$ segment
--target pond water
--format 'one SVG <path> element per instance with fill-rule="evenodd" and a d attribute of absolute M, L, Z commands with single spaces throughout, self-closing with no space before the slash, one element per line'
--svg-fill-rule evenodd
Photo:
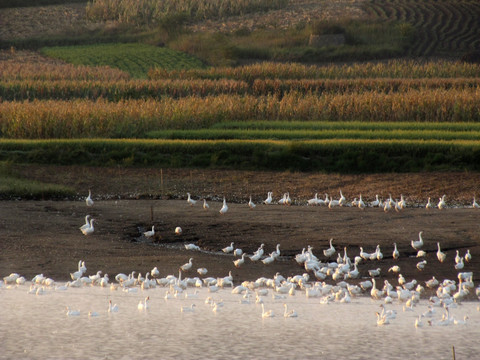
<path fill-rule="evenodd" d="M 274 317 L 262 318 L 262 305 L 255 303 L 255 295 L 246 305 L 242 296 L 225 289 L 210 294 L 204 287 L 195 296 L 193 287 L 184 291 L 194 297 L 185 298 L 184 294 L 165 300 L 165 288 L 158 287 L 147 290 L 136 288 L 133 292 L 97 287 L 69 288 L 65 290 L 46 289 L 42 295 L 29 294 L 29 285 L 6 287 L 0 287 L 0 359 L 241 359 L 277 358 L 298 359 L 312 358 L 321 359 L 452 359 L 452 346 L 455 346 L 456 359 L 477 359 L 480 349 L 480 315 L 477 302 L 464 302 L 450 310 L 450 315 L 459 320 L 468 315 L 467 324 L 442 326 L 436 325 L 444 312 L 443 308 L 435 307 L 436 313 L 430 318 L 433 326 L 429 326 L 425 318 L 423 327 L 415 328 L 414 323 L 418 315 L 427 311 L 428 300 L 422 300 L 410 311 L 402 311 L 403 303 L 386 304 L 387 309 L 396 310 L 398 315 L 386 326 L 377 326 L 375 311 L 380 311 L 382 302 L 365 297 L 352 298 L 351 303 L 339 303 L 321 304 L 319 298 L 307 298 L 303 292 L 280 299 L 274 299 L 271 291 L 262 297 L 265 309 L 274 311 Z M 297 318 L 284 318 L 284 303 L 299 314 Z M 215 313 L 205 299 L 209 297 L 224 304 Z M 137 306 L 146 296 L 150 297 L 148 310 L 140 311 Z M 109 300 L 118 305 L 118 312 L 107 312 Z M 66 316 L 66 306 L 79 312 L 78 316 Z M 180 307 L 195 304 L 193 312 L 182 312 Z M 89 312 L 95 312 L 97 316 L 89 316 Z"/>

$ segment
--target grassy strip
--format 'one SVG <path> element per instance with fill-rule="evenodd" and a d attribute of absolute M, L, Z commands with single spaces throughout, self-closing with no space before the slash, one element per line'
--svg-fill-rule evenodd
<path fill-rule="evenodd" d="M 240 130 L 240 129 L 249 130 L 298 130 L 321 131 L 348 130 L 352 131 L 356 130 L 361 131 L 429 131 L 459 132 L 480 131 L 480 123 L 468 122 L 374 122 L 346 121 L 251 121 L 242 121 L 240 122 L 223 122 L 212 125 L 211 129 Z"/>
<path fill-rule="evenodd" d="M 154 131 L 147 133 L 146 138 L 163 139 L 204 140 L 225 140 L 236 139 L 245 140 L 262 139 L 266 140 L 270 139 L 275 140 L 302 140 L 325 139 L 363 139 L 382 140 L 395 139 L 418 140 L 476 140 L 480 139 L 480 131 L 457 131 L 453 132 L 449 131 L 411 130 L 353 130 L 348 129 L 336 130 L 318 130 L 314 131 L 310 130 L 254 130 L 244 129 L 240 130 L 226 129 L 200 129 L 198 130 L 168 130 Z"/>
<path fill-rule="evenodd" d="M 19 178 L 11 169 L 8 162 L 0 162 L 0 199 L 12 199 L 16 198 L 31 199 L 41 199 L 45 198 L 54 199 L 63 199 L 63 198 L 75 195 L 75 193 L 73 189 L 66 186 L 35 181 Z"/>
<path fill-rule="evenodd" d="M 384 141 L 376 140 L 322 140 L 294 142 L 290 141 L 248 141 L 234 140 L 228 141 L 116 140 L 94 139 L 92 140 L 43 140 L 37 141 L 15 140 L 5 140 L 0 142 L 0 160 L 6 160 L 18 163 L 31 163 L 69 165 L 75 164 L 82 165 L 110 166 L 114 165 L 133 166 L 196 167 L 306 171 L 319 171 L 348 173 L 433 171 L 438 170 L 480 170 L 480 141 L 439 141 L 393 140 Z"/>
<path fill-rule="evenodd" d="M 60 59 L 78 65 L 103 66 L 110 66 L 125 71 L 138 78 L 145 78 L 150 68 L 155 67 L 169 70 L 173 70 L 197 68 L 203 68 L 204 64 L 199 59 L 181 52 L 166 48 L 162 48 L 150 45 L 137 43 L 116 43 L 112 44 L 102 44 L 75 46 L 53 47 L 46 47 L 41 49 L 41 53 L 45 55 Z"/>
<path fill-rule="evenodd" d="M 76 80 L 8 80 L 0 82 L 0 98 L 10 101 L 15 100 L 39 100 L 48 99 L 67 100 L 75 98 L 82 98 L 95 99 L 102 98 L 112 101 L 118 101 L 122 99 L 141 99 L 150 98 L 159 99 L 165 96 L 175 98 L 191 96 L 215 96 L 223 94 L 250 95 L 260 96 L 273 95 L 281 97 L 293 91 L 299 94 L 340 94 L 376 92 L 389 93 L 439 89 L 446 90 L 467 90 L 480 89 L 480 78 L 442 79 L 352 79 L 330 80 L 311 80 L 307 79 L 297 80 L 255 80 L 251 87 L 247 82 L 240 80 L 223 79 L 215 80 L 203 79 L 181 80 L 168 79 L 162 80 L 125 80 L 103 81 L 91 79 L 87 81 L 82 79 Z M 0 70 L 0 80 L 2 75 Z"/>

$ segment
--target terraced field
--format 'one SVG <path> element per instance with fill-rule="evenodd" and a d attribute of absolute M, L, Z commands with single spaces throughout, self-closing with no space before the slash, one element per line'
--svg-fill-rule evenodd
<path fill-rule="evenodd" d="M 413 24 L 417 32 L 413 46 L 408 51 L 408 55 L 415 56 L 430 56 L 434 55 L 455 56 L 471 51 L 480 50 L 480 2 L 473 0 L 428 0 L 424 1 L 410 0 L 369 0 L 364 5 L 364 9 L 369 16 L 385 20 L 405 22 Z"/>

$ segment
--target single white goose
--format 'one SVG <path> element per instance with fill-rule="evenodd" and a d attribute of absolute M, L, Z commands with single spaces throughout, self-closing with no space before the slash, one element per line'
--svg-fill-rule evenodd
<path fill-rule="evenodd" d="M 147 238 L 153 237 L 155 234 L 154 226 L 153 224 L 151 230 L 144 232 L 143 235 Z"/>
<path fill-rule="evenodd" d="M 283 304 L 285 309 L 284 312 L 284 317 L 287 318 L 297 317 L 298 315 L 296 311 L 294 310 L 288 310 L 287 304 L 285 303 Z"/>
<path fill-rule="evenodd" d="M 339 206 L 340 204 L 340 200 L 337 200 L 331 199 L 328 204 L 328 208 L 331 209 L 336 206 Z"/>
<path fill-rule="evenodd" d="M 199 251 L 200 249 L 200 247 L 194 244 L 186 244 L 183 246 L 187 249 L 185 250 L 195 250 Z"/>
<path fill-rule="evenodd" d="M 368 270 L 368 272 L 371 277 L 375 277 L 380 276 L 381 270 L 381 268 L 376 268 L 378 269 L 374 269 Z"/>
<path fill-rule="evenodd" d="M 480 206 L 476 201 L 475 197 L 474 195 L 472 206 L 472 208 L 478 208 L 476 209 L 480 208 Z"/>
<path fill-rule="evenodd" d="M 193 258 L 190 258 L 188 263 L 186 263 L 180 267 L 181 271 L 186 271 L 190 270 L 192 266 L 192 262 Z"/>
<path fill-rule="evenodd" d="M 89 206 L 93 206 L 94 204 L 94 202 L 91 197 L 91 190 L 89 190 L 89 193 L 87 198 L 86 199 L 86 205 Z"/>
<path fill-rule="evenodd" d="M 424 270 L 426 263 L 427 265 L 427 260 L 423 260 L 423 261 L 417 263 L 416 265 L 417 269 L 421 271 Z"/>
<path fill-rule="evenodd" d="M 362 210 L 366 209 L 365 208 L 365 204 L 362 199 L 362 195 L 360 193 L 360 199 L 358 201 L 358 207 Z"/>
<path fill-rule="evenodd" d="M 417 253 L 416 257 L 424 257 L 426 256 L 426 252 L 423 250 L 419 250 Z"/>
<path fill-rule="evenodd" d="M 235 267 L 239 268 L 240 266 L 244 264 L 245 260 L 245 253 L 244 255 L 243 253 L 241 258 L 234 261 L 233 262 Z"/>
<path fill-rule="evenodd" d="M 393 253 L 392 255 L 394 259 L 398 259 L 399 257 L 399 252 L 397 248 L 397 244 L 395 242 L 394 244 L 394 248 Z"/>
<path fill-rule="evenodd" d="M 253 204 L 252 197 L 251 195 L 248 203 L 248 205 L 250 209 L 254 209 L 256 206 L 254 202 Z"/>
<path fill-rule="evenodd" d="M 332 244 L 333 240 L 333 238 L 332 237 L 329 241 L 330 246 L 329 247 L 328 249 L 323 250 L 323 252 L 326 257 L 330 257 L 335 253 L 335 249 Z"/>
<path fill-rule="evenodd" d="M 267 195 L 267 199 L 266 199 L 262 202 L 267 205 L 271 204 L 273 200 L 272 197 L 273 192 L 268 192 Z"/>
<path fill-rule="evenodd" d="M 118 305 L 116 304 L 112 305 L 112 301 L 110 299 L 109 301 L 108 312 L 118 312 Z"/>
<path fill-rule="evenodd" d="M 376 198 L 377 199 L 371 202 L 370 203 L 369 205 L 372 207 L 376 207 L 380 205 L 379 195 L 377 193 Z"/>
<path fill-rule="evenodd" d="M 381 326 L 390 324 L 389 320 L 386 315 L 383 315 L 383 316 L 378 312 L 376 312 L 377 318 L 377 326 Z"/>
<path fill-rule="evenodd" d="M 467 252 L 464 257 L 465 261 L 468 262 L 470 261 L 472 257 L 469 249 L 467 249 Z"/>
<path fill-rule="evenodd" d="M 261 303 L 262 311 L 262 318 L 274 317 L 274 314 L 272 310 L 265 311 L 263 302 Z"/>
<path fill-rule="evenodd" d="M 275 260 L 275 257 L 270 254 L 271 255 L 265 258 L 266 259 L 261 260 L 263 264 L 267 265 L 271 263 Z"/>
<path fill-rule="evenodd" d="M 196 305 L 194 304 L 189 305 L 191 306 L 182 306 L 181 308 L 181 312 L 194 312 L 194 308 Z"/>
<path fill-rule="evenodd" d="M 66 310 L 66 315 L 69 316 L 78 316 L 80 315 L 80 311 L 78 310 L 71 310 L 67 305 Z"/>
<path fill-rule="evenodd" d="M 290 197 L 289 192 L 287 192 L 287 196 L 285 200 L 285 205 L 290 206 L 292 203 L 292 201 Z"/>
<path fill-rule="evenodd" d="M 439 197 L 439 202 L 437 206 L 439 210 L 441 210 L 445 208 L 446 206 L 445 199 L 446 195 L 443 195 L 440 199 Z"/>
<path fill-rule="evenodd" d="M 287 197 L 287 193 L 284 193 L 283 197 L 278 201 L 278 204 L 282 205 L 286 205 Z"/>
<path fill-rule="evenodd" d="M 341 188 L 340 190 L 340 195 L 339 204 L 337 205 L 342 206 L 346 204 L 346 199 L 343 194 Z"/>
<path fill-rule="evenodd" d="M 425 282 L 426 286 L 431 289 L 436 287 L 439 283 L 439 282 L 433 275 L 432 279 L 429 280 Z"/>
<path fill-rule="evenodd" d="M 464 320 L 458 320 L 454 318 L 453 322 L 455 326 L 456 325 L 465 325 L 467 324 L 467 320 L 469 319 L 467 315 L 465 315 L 463 319 Z"/>
<path fill-rule="evenodd" d="M 150 299 L 148 295 L 143 301 L 141 299 L 139 302 L 137 307 L 139 311 L 147 310 L 149 306 L 148 303 L 148 302 Z"/>
<path fill-rule="evenodd" d="M 462 259 L 462 257 L 460 257 L 459 252 L 459 250 L 456 250 L 455 263 L 458 264 Z"/>
<path fill-rule="evenodd" d="M 418 237 L 419 235 L 419 240 L 417 241 L 412 240 L 411 243 L 412 248 L 416 249 L 414 250 L 419 250 L 424 244 L 422 236 L 423 231 L 420 231 Z"/>
<path fill-rule="evenodd" d="M 441 250 L 439 242 L 437 242 L 437 250 L 438 248 L 436 255 L 437 255 L 437 259 L 442 263 L 444 262 L 446 258 L 446 254 L 443 252 Z"/>
<path fill-rule="evenodd" d="M 209 208 L 209 206 L 207 202 L 206 203 L 206 199 L 203 199 L 203 208 L 206 210 L 210 209 Z"/>
<path fill-rule="evenodd" d="M 230 245 L 222 249 L 223 252 L 225 253 L 229 253 L 233 251 L 234 249 L 234 242 L 231 242 Z"/>
<path fill-rule="evenodd" d="M 219 210 L 220 214 L 225 214 L 228 210 L 228 205 L 227 207 L 225 196 L 223 199 L 223 205 L 221 209 Z"/>
<path fill-rule="evenodd" d="M 431 199 L 429 196 L 428 199 L 427 203 L 425 207 L 427 210 L 432 208 L 433 206 L 431 203 Z"/>
<path fill-rule="evenodd" d="M 462 270 L 464 267 L 464 261 L 462 257 L 459 262 L 455 265 L 455 269 L 458 270 Z"/>
<path fill-rule="evenodd" d="M 233 253 L 235 257 L 236 256 L 241 256 L 243 254 L 243 250 L 239 248 L 236 248 Z"/>
<path fill-rule="evenodd" d="M 198 268 L 197 271 L 198 274 L 204 276 L 202 275 L 206 275 L 208 272 L 208 270 L 207 269 L 203 267 L 204 268 Z"/>
<path fill-rule="evenodd" d="M 397 265 L 393 265 L 395 266 L 390 267 L 388 271 L 388 272 L 392 271 L 394 273 L 399 273 L 400 269 L 401 268 Z"/>
<path fill-rule="evenodd" d="M 183 231 L 181 227 L 177 226 L 175 229 L 175 235 L 181 235 Z"/>
<path fill-rule="evenodd" d="M 191 194 L 187 192 L 187 202 L 190 206 L 194 206 L 196 204 L 196 200 L 194 200 L 191 198 Z"/>
<path fill-rule="evenodd" d="M 84 224 L 79 228 L 83 233 L 83 229 L 84 230 L 90 227 L 90 224 L 89 220 L 91 216 L 90 215 L 86 215 L 85 218 L 85 224 Z"/>
<path fill-rule="evenodd" d="M 424 326 L 423 325 L 422 319 L 423 315 L 423 314 L 420 314 L 416 319 L 414 325 L 416 328 Z"/>
<path fill-rule="evenodd" d="M 90 226 L 83 229 L 81 229 L 81 232 L 85 235 L 89 235 L 93 233 L 94 231 L 94 229 L 93 222 L 97 220 L 93 219 L 91 219 L 90 222 Z"/>
<path fill-rule="evenodd" d="M 315 193 L 314 198 L 310 199 L 307 201 L 307 205 L 311 206 L 315 206 L 319 204 L 318 199 L 318 193 Z"/>

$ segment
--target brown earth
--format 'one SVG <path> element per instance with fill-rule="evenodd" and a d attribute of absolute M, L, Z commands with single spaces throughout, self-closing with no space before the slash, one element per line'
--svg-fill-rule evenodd
<path fill-rule="evenodd" d="M 254 172 L 171 169 L 126 169 L 36 166 L 15 168 L 29 178 L 69 185 L 79 192 L 79 200 L 51 201 L 0 201 L 0 277 L 15 271 L 29 278 L 39 273 L 57 280 L 67 280 L 70 272 L 74 272 L 80 259 L 86 262 L 89 275 L 101 270 L 112 277 L 119 272 L 146 272 L 157 266 L 163 276 L 177 273 L 179 267 L 193 257 L 193 268 L 206 267 L 209 271 L 208 276 L 225 276 L 231 270 L 236 283 L 262 276 L 272 277 L 277 271 L 286 276 L 305 273 L 304 269 L 294 261 L 294 256 L 311 244 L 320 260 L 327 260 L 323 254 L 331 237 L 336 250 L 343 252 L 345 246 L 351 259 L 358 255 L 360 246 L 371 253 L 379 243 L 384 256 L 383 260 L 363 261 L 359 268 L 363 279 L 368 277 L 367 270 L 381 267 L 381 280 L 388 279 L 395 285 L 397 276 L 387 269 L 398 263 L 406 280 L 423 281 L 435 276 L 439 279 L 456 279 L 458 271 L 454 269 L 455 249 L 463 256 L 469 248 L 473 258 L 463 269 L 477 274 L 480 266 L 480 235 L 479 228 L 480 210 L 460 206 L 470 204 L 474 193 L 478 191 L 480 173 L 445 173 L 354 175 L 335 175 L 280 172 Z M 404 193 L 409 207 L 401 212 L 385 212 L 378 208 L 361 209 L 348 207 L 330 209 L 304 205 L 314 192 L 330 193 L 337 199 L 340 187 L 348 201 L 362 193 L 364 199 L 371 201 L 377 192 L 384 199 L 390 192 L 395 199 Z M 233 265 L 234 257 L 220 251 L 231 242 L 251 255 L 263 242 L 267 255 L 280 243 L 281 258 L 270 265 L 246 260 L 245 265 L 237 270 Z M 423 231 L 427 264 L 423 272 L 414 267 L 420 260 L 410 245 L 411 240 L 417 240 L 419 231 Z M 288 206 L 259 204 L 269 190 L 274 191 L 274 199 L 278 200 L 283 192 L 289 191 L 296 205 Z M 414 202 L 424 202 L 427 196 L 437 199 L 443 193 L 447 194 L 447 210 L 421 208 Z M 78 229 L 87 213 L 97 220 L 94 234 L 85 237 Z M 195 199 L 206 197 L 210 205 L 208 212 L 199 203 L 192 207 L 186 203 L 186 191 L 190 191 Z M 440 264 L 436 257 L 437 240 L 447 254 L 447 261 Z M 220 199 L 225 194 L 230 210 L 224 215 L 219 215 Z M 141 234 L 155 224 L 156 235 L 154 240 L 148 241 Z M 93 189 L 94 207 L 87 207 L 84 201 L 88 188 Z M 182 245 L 195 242 L 203 251 L 187 251 Z M 399 260 L 392 260 L 393 242 L 398 245 L 401 256 Z M 251 211 L 246 204 L 251 193 L 258 206 Z M 183 230 L 182 236 L 176 236 L 173 231 L 179 225 Z M 198 275 L 193 270 L 187 276 Z"/>

